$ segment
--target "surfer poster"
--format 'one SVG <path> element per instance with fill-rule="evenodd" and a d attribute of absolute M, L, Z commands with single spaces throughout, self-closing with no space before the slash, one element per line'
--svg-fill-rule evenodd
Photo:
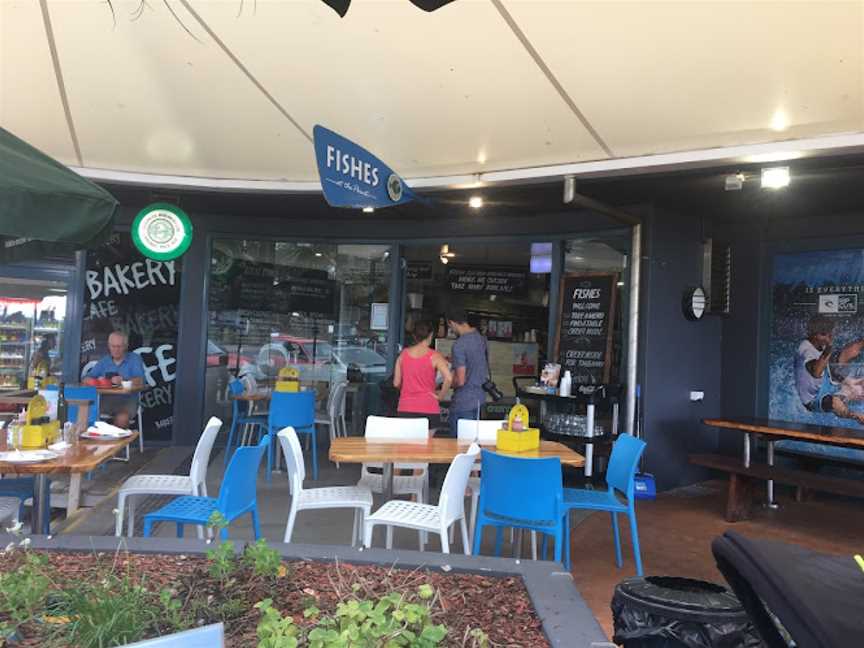
<path fill-rule="evenodd" d="M 774 260 L 772 284 L 772 316 L 769 355 L 769 418 L 824 425 L 854 427 L 864 426 L 864 293 L 864 249 L 842 249 L 777 255 Z"/>

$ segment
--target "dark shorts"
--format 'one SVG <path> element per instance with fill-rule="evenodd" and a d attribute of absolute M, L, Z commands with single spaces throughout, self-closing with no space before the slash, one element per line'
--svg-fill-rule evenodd
<path fill-rule="evenodd" d="M 413 413 L 409 412 L 397 412 L 397 418 L 426 418 L 429 422 L 430 436 L 435 436 L 437 431 L 439 431 L 442 427 L 442 423 L 440 414 Z"/>
<path fill-rule="evenodd" d="M 804 405 L 805 409 L 811 412 L 816 413 L 824 412 L 829 413 L 833 412 L 833 397 L 837 394 L 829 394 L 815 398 L 814 400 Z"/>
<path fill-rule="evenodd" d="M 138 399 L 137 395 L 130 396 L 126 395 L 103 395 L 100 400 L 100 411 L 113 417 L 121 413 L 126 413 L 130 419 L 134 418 L 137 414 L 138 404 Z"/>

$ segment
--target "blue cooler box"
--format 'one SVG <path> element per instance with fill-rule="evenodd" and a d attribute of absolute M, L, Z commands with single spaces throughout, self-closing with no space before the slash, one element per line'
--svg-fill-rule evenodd
<path fill-rule="evenodd" d="M 654 477 L 652 474 L 644 473 L 636 473 L 634 480 L 634 494 L 636 499 L 643 499 L 652 500 L 656 499 L 656 487 Z"/>

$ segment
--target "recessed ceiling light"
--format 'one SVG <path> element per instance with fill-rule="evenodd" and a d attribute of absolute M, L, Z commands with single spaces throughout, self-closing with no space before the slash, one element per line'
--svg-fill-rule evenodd
<path fill-rule="evenodd" d="M 790 182 L 790 174 L 789 167 L 772 167 L 768 168 L 763 168 L 761 172 L 761 185 L 763 189 L 778 189 L 787 187 Z"/>
<path fill-rule="evenodd" d="M 375 211 L 374 207 L 368 206 L 366 207 L 365 207 L 361 210 L 365 213 L 372 213 Z"/>
<path fill-rule="evenodd" d="M 780 109 L 775 111 L 772 117 L 770 124 L 771 129 L 775 131 L 784 131 L 788 126 L 788 119 L 786 114 L 784 110 Z"/>
<path fill-rule="evenodd" d="M 482 197 L 478 195 L 470 196 L 469 202 L 469 206 L 475 209 L 479 209 L 483 207 L 484 202 Z"/>

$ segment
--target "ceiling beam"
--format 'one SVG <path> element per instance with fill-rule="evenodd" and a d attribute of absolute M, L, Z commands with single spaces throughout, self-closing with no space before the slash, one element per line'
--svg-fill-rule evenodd
<path fill-rule="evenodd" d="M 53 68 L 67 125 L 72 142 L 77 162 L 80 166 L 84 165 L 80 146 L 71 111 L 54 35 L 48 7 L 47 0 L 40 0 L 40 7 Z"/>
<path fill-rule="evenodd" d="M 529 55 L 564 102 L 601 149 L 611 158 L 615 156 L 613 152 L 567 92 L 518 24 L 500 0 L 490 0 L 513 33 L 523 46 Z"/>

